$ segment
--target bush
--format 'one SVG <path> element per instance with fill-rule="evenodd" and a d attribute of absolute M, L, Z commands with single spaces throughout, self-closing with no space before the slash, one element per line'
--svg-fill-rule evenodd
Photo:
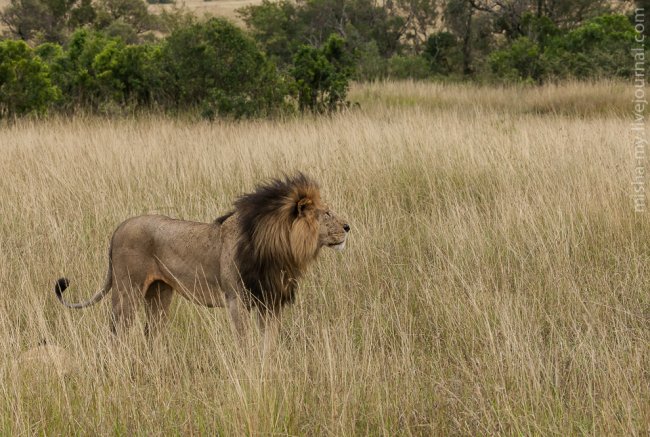
<path fill-rule="evenodd" d="M 544 57 L 554 75 L 558 77 L 570 76 L 580 79 L 606 77 L 629 77 L 632 73 L 633 64 L 630 60 L 630 51 L 634 44 L 635 32 L 633 26 L 625 16 L 619 15 L 604 15 L 590 20 L 583 25 L 569 32 L 561 37 L 554 38 L 546 49 Z"/>
<path fill-rule="evenodd" d="M 117 38 L 128 44 L 135 44 L 139 42 L 139 37 L 137 31 L 129 24 L 122 19 L 117 19 L 109 24 L 108 26 L 102 29 L 102 33 L 111 38 Z"/>
<path fill-rule="evenodd" d="M 92 67 L 95 72 L 100 92 L 106 102 L 110 101 L 122 107 L 143 107 L 150 106 L 160 92 L 162 85 L 159 68 L 160 64 L 160 48 L 156 45 L 126 45 L 116 42 L 107 46 L 95 57 Z"/>
<path fill-rule="evenodd" d="M 303 33 L 304 26 L 297 17 L 298 7 L 294 2 L 287 0 L 281 0 L 274 2 L 263 0 L 260 5 L 250 5 L 242 8 L 238 11 L 254 39 L 262 46 L 269 57 L 281 65 L 286 65 L 291 63 L 293 55 L 297 52 L 299 45 L 299 35 Z"/>
<path fill-rule="evenodd" d="M 157 44 L 135 45 L 127 45 L 119 38 L 111 38 L 102 33 L 85 30 L 78 30 L 72 36 L 66 51 L 62 51 L 60 47 L 50 44 L 39 46 L 36 50 L 49 65 L 52 79 L 62 90 L 65 97 L 60 103 L 63 110 L 83 109 L 93 112 L 130 112 L 137 107 L 153 105 L 161 87 L 160 64 L 160 48 Z"/>
<path fill-rule="evenodd" d="M 115 22 L 119 22 L 121 26 L 128 25 L 138 35 L 142 34 L 147 31 L 156 30 L 158 26 L 158 19 L 156 15 L 149 13 L 147 6 L 143 0 L 97 0 L 96 5 L 96 17 L 93 23 L 96 29 L 102 30 L 113 26 Z"/>
<path fill-rule="evenodd" d="M 423 56 L 413 55 L 409 56 L 399 55 L 395 55 L 388 60 L 388 68 L 390 77 L 397 79 L 424 79 L 430 76 L 431 72 L 428 61 Z"/>
<path fill-rule="evenodd" d="M 493 73 L 503 81 L 533 81 L 540 82 L 545 78 L 566 78 L 587 79 L 605 77 L 628 77 L 633 72 L 629 53 L 634 44 L 635 31 L 632 25 L 627 18 L 621 15 L 604 15 L 590 20 L 576 29 L 562 34 L 547 23 L 541 31 L 537 24 L 537 35 L 544 44 L 535 42 L 527 37 L 519 37 L 506 48 L 493 52 L 488 59 Z"/>
<path fill-rule="evenodd" d="M 16 37 L 26 41 L 49 42 L 57 42 L 61 43 L 65 41 L 71 29 L 91 23 L 95 20 L 96 14 L 91 0 L 10 0 L 9 5 L 0 12 L 0 21 L 6 26 L 9 33 Z"/>
<path fill-rule="evenodd" d="M 449 74 L 461 70 L 462 56 L 455 36 L 448 32 L 438 32 L 429 36 L 426 42 L 423 54 L 428 61 L 431 72 L 439 74 Z"/>
<path fill-rule="evenodd" d="M 244 34 L 242 30 L 225 20 L 213 18 L 203 23 L 197 23 L 175 30 L 165 41 L 162 52 L 165 98 L 168 105 L 178 107 L 201 107 L 206 116 L 229 115 L 236 117 L 269 115 L 282 107 L 284 99 L 287 94 L 287 88 L 275 68 L 258 49 L 253 41 Z"/>
<path fill-rule="evenodd" d="M 356 66 L 355 73 L 355 79 L 360 80 L 373 80 L 387 76 L 388 70 L 388 65 L 386 60 L 381 56 L 376 41 L 372 41 L 358 46 L 355 51 Z"/>
<path fill-rule="evenodd" d="M 57 101 L 61 95 L 60 91 L 50 80 L 48 66 L 22 41 L 5 40 L 0 42 L 0 117 L 11 117 L 24 115 L 32 113 L 44 113 L 50 105 Z"/>
<path fill-rule="evenodd" d="M 202 23 L 193 22 L 179 27 L 162 43 L 131 45 L 119 37 L 112 37 L 103 32 L 81 29 L 73 33 L 65 50 L 58 44 L 48 43 L 38 46 L 34 54 L 24 42 L 6 41 L 2 46 L 2 115 L 42 111 L 56 102 L 60 110 L 72 112 L 78 110 L 106 113 L 129 113 L 139 108 L 156 107 L 166 110 L 200 110 L 203 115 L 210 118 L 217 116 L 248 117 L 264 116 L 291 109 L 291 102 L 286 99 L 289 95 L 290 84 L 256 47 L 255 43 L 238 28 L 224 20 L 212 19 Z M 337 59 L 343 59 L 334 46 L 330 46 L 327 53 L 338 70 Z"/>
<path fill-rule="evenodd" d="M 493 52 L 489 57 L 489 61 L 492 72 L 503 81 L 531 81 L 540 82 L 545 72 L 539 46 L 527 37 L 521 37 L 517 39 L 506 49 Z"/>
<path fill-rule="evenodd" d="M 282 66 L 290 64 L 307 40 L 312 46 L 320 46 L 326 43 L 328 37 L 332 34 L 344 35 L 348 44 L 354 48 L 369 43 L 374 43 L 381 56 L 385 58 L 399 50 L 406 23 L 405 15 L 397 3 L 388 6 L 369 0 L 310 0 L 306 1 L 280 0 L 276 1 L 262 0 L 261 4 L 245 6 L 237 11 L 255 39 L 272 59 L 277 60 Z"/>
<path fill-rule="evenodd" d="M 310 46 L 302 46 L 294 57 L 294 65 L 291 72 L 294 79 L 298 98 L 298 104 L 300 111 L 308 111 L 316 113 L 326 113 L 334 111 L 346 104 L 345 100 L 349 86 L 349 81 L 352 74 L 352 59 L 346 50 L 344 40 L 340 37 L 332 34 L 321 49 Z"/>

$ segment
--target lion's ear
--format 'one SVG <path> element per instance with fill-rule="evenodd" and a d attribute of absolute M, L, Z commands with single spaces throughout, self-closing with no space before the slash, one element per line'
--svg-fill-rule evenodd
<path fill-rule="evenodd" d="M 304 197 L 298 201 L 297 206 L 298 216 L 302 216 L 308 211 L 312 209 L 313 209 L 313 202 L 310 198 Z"/>

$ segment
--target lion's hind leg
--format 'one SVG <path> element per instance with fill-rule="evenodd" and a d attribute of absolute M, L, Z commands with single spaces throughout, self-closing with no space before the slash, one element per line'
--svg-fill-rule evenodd
<path fill-rule="evenodd" d="M 126 331 L 132 325 L 135 314 L 135 309 L 137 305 L 135 293 L 128 290 L 122 285 L 114 288 L 111 298 L 112 302 L 112 312 L 110 318 L 110 323 L 112 334 L 119 335 Z"/>
<path fill-rule="evenodd" d="M 127 266 L 115 261 L 113 268 L 113 289 L 111 299 L 112 303 L 111 326 L 111 331 L 116 335 L 120 336 L 128 330 L 133 323 L 136 313 L 142 302 L 143 290 L 147 277 L 146 270 L 142 268 L 137 268 L 130 271 Z"/>
<path fill-rule="evenodd" d="M 155 337 L 166 322 L 168 314 L 168 310 L 173 296 L 173 288 L 169 285 L 161 280 L 157 280 L 152 283 L 145 292 L 145 307 L 147 319 L 145 327 L 145 335 L 149 338 Z"/>

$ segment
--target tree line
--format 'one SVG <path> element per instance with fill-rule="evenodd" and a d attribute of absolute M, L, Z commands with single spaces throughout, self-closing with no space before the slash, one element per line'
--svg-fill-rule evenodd
<path fill-rule="evenodd" d="M 270 57 L 280 64 L 290 63 L 297 46 L 307 42 L 318 46 L 332 32 L 346 38 L 348 50 L 355 55 L 356 79 L 364 80 L 386 77 L 409 78 L 471 79 L 485 81 L 527 81 L 538 82 L 570 78 L 587 79 L 606 77 L 626 77 L 631 73 L 630 49 L 634 44 L 635 31 L 632 18 L 636 6 L 629 2 L 617 6 L 614 2 L 601 0 L 430 0 L 263 0 L 262 4 L 244 7 L 240 13 L 251 34 Z"/>
<path fill-rule="evenodd" d="M 0 41 L 0 117 L 12 117 L 35 113 L 77 111 L 122 114 L 149 108 L 166 112 L 197 111 L 205 117 L 259 117 L 303 111 L 325 113 L 345 106 L 349 81 L 394 78 L 540 83 L 570 78 L 588 79 L 630 76 L 634 67 L 630 55 L 638 31 L 632 17 L 635 8 L 615 9 L 610 1 L 565 0 L 370 0 L 268 0 L 238 10 L 246 29 L 220 18 L 200 19 L 182 8 L 151 15 L 143 0 L 13 0 L 0 14 L 6 33 Z"/>

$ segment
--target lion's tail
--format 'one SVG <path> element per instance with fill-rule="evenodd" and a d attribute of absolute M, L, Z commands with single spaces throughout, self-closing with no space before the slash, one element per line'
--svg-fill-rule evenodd
<path fill-rule="evenodd" d="M 78 303 L 72 303 L 66 302 L 63 298 L 63 293 L 68 287 L 70 283 L 68 279 L 64 277 L 58 279 L 54 287 L 54 291 L 59 301 L 65 306 L 69 308 L 79 309 L 93 305 L 103 299 L 108 293 L 112 287 L 112 278 L 113 274 L 112 261 L 112 240 L 109 249 L 109 259 L 108 268 L 103 286 L 98 292 L 87 301 Z"/>

